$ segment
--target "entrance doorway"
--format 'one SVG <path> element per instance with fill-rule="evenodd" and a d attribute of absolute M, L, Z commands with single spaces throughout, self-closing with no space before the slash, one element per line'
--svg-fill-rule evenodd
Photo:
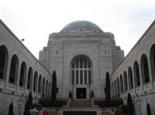
<path fill-rule="evenodd" d="M 76 88 L 76 98 L 81 99 L 85 99 L 86 97 L 86 88 Z"/>

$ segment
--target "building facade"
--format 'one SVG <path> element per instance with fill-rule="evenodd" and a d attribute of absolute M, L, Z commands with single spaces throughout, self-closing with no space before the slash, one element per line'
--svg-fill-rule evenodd
<path fill-rule="evenodd" d="M 0 21 L 0 115 L 7 115 L 9 104 L 13 102 L 15 114 L 22 115 L 28 93 L 31 91 L 34 99 L 34 102 L 40 98 L 45 97 L 50 97 L 51 94 L 52 78 L 51 72 L 56 71 L 58 92 L 57 93 L 57 99 L 68 99 L 69 92 L 71 91 L 74 99 L 90 99 L 90 94 L 93 90 L 96 101 L 105 98 L 104 90 L 105 86 L 106 76 L 110 76 L 111 86 L 111 98 L 123 98 L 125 105 L 127 102 L 127 96 L 130 92 L 135 106 L 136 115 L 147 115 L 149 109 L 153 115 L 155 114 L 155 84 L 154 86 L 155 78 L 155 21 L 151 25 L 124 59 L 124 53 L 119 46 L 116 46 L 114 36 L 111 32 L 104 32 L 94 23 L 87 21 L 79 21 L 73 22 L 67 25 L 59 32 L 50 34 L 47 46 L 43 48 L 39 55 L 39 62 L 31 53 L 18 39 L 2 21 Z"/>
<path fill-rule="evenodd" d="M 52 75 L 30 52 L 18 39 L 2 21 L 0 19 L 0 115 L 7 115 L 9 110 L 9 106 L 12 101 L 14 108 L 14 114 L 17 115 L 22 115 L 24 108 L 25 104 L 25 100 L 26 100 L 30 91 L 31 91 L 34 99 L 34 104 L 36 99 L 37 100 L 42 97 L 48 97 L 52 94 L 51 93 Z"/>
<path fill-rule="evenodd" d="M 90 22 L 86 21 L 77 21 L 69 24 L 63 28 L 60 32 L 56 33 L 52 33 L 49 37 L 48 45 L 40 52 L 40 59 L 39 57 L 40 62 L 46 66 L 51 72 L 55 70 L 57 72 L 57 76 L 58 92 L 57 97 L 67 99 L 70 91 L 73 93 L 73 99 L 90 99 L 90 92 L 93 91 L 96 99 L 104 98 L 105 76 L 112 73 L 112 70 L 116 67 L 121 63 L 124 57 L 124 53 L 119 47 L 115 45 L 114 35 L 108 32 L 104 32 L 96 25 Z"/>
<path fill-rule="evenodd" d="M 132 97 L 135 106 L 136 114 L 137 115 L 149 115 L 147 114 L 150 108 L 152 115 L 154 115 L 155 113 L 155 84 L 154 86 L 155 80 L 155 23 L 154 21 L 151 25 L 142 36 L 138 42 L 136 44 L 131 50 L 126 57 L 118 67 L 113 71 L 111 81 L 112 92 L 112 97 L 116 98 L 120 97 L 125 100 L 124 101 L 126 104 L 128 92 L 129 93 L 130 93 Z"/>

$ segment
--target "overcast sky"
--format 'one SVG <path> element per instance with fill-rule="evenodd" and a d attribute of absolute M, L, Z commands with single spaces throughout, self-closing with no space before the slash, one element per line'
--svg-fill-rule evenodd
<path fill-rule="evenodd" d="M 34 55 L 38 58 L 39 51 L 45 46 L 47 45 L 49 34 L 55 32 L 59 32 L 64 26 L 73 21 L 82 20 L 87 20 L 92 22 L 98 25 L 102 30 L 106 32 L 110 32 L 114 33 L 116 44 L 120 46 L 125 52 L 126 55 L 135 44 L 149 26 L 153 21 L 155 16 L 155 0 L 0 0 L 0 17 L 3 22 L 8 26 L 19 39 L 25 39 L 24 44 Z"/>

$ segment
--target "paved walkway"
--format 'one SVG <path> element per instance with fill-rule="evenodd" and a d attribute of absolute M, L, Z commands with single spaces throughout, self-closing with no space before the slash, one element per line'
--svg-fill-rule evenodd
<path fill-rule="evenodd" d="M 101 108 L 103 109 L 96 107 L 98 106 L 94 106 L 94 103 L 89 100 L 71 100 L 70 102 L 69 100 L 68 106 L 66 106 L 65 108 L 64 106 L 64 111 L 62 108 L 61 112 L 66 111 L 70 111 L 75 111 L 75 113 L 69 113 L 69 115 L 77 115 L 75 114 L 79 115 L 78 112 L 76 114 L 76 111 L 80 111 L 82 112 L 83 110 L 83 113 L 80 113 L 80 115 L 85 115 L 88 110 L 88 112 L 93 111 L 91 112 L 96 111 L 96 112 L 101 111 L 98 113 L 102 113 L 99 115 L 115 115 L 111 110 L 111 108 Z M 49 107 L 48 112 L 49 110 L 49 115 L 58 115 L 58 111 L 60 110 L 52 109 L 52 108 L 50 109 Z M 94 112 L 93 115 L 95 115 Z M 67 107 L 67 110 L 66 109 L 66 107 Z"/>
<path fill-rule="evenodd" d="M 110 112 L 102 112 L 102 115 L 114 115 L 114 113 Z M 57 112 L 51 111 L 49 111 L 49 115 L 58 115 Z M 81 113 L 81 115 L 82 115 L 82 114 Z"/>
<path fill-rule="evenodd" d="M 103 110 L 101 115 L 116 115 L 114 113 L 109 110 L 105 110 L 104 112 Z M 48 113 L 49 111 L 49 115 L 58 115 L 58 112 L 53 110 L 49 110 Z M 42 115 L 41 113 L 40 115 Z M 81 113 L 80 115 L 82 115 Z M 85 115 L 85 114 L 84 113 L 84 115 Z"/>

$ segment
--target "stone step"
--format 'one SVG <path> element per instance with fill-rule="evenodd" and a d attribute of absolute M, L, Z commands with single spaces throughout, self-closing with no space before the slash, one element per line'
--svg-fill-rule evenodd
<path fill-rule="evenodd" d="M 70 103 L 70 107 L 75 108 L 87 107 L 89 107 L 87 108 L 92 107 L 92 105 L 91 101 L 87 100 L 72 100 Z"/>
<path fill-rule="evenodd" d="M 58 115 L 57 112 L 58 111 L 49 111 L 49 115 Z"/>
<path fill-rule="evenodd" d="M 111 111 L 102 111 L 102 115 L 113 115 L 115 114 Z"/>

